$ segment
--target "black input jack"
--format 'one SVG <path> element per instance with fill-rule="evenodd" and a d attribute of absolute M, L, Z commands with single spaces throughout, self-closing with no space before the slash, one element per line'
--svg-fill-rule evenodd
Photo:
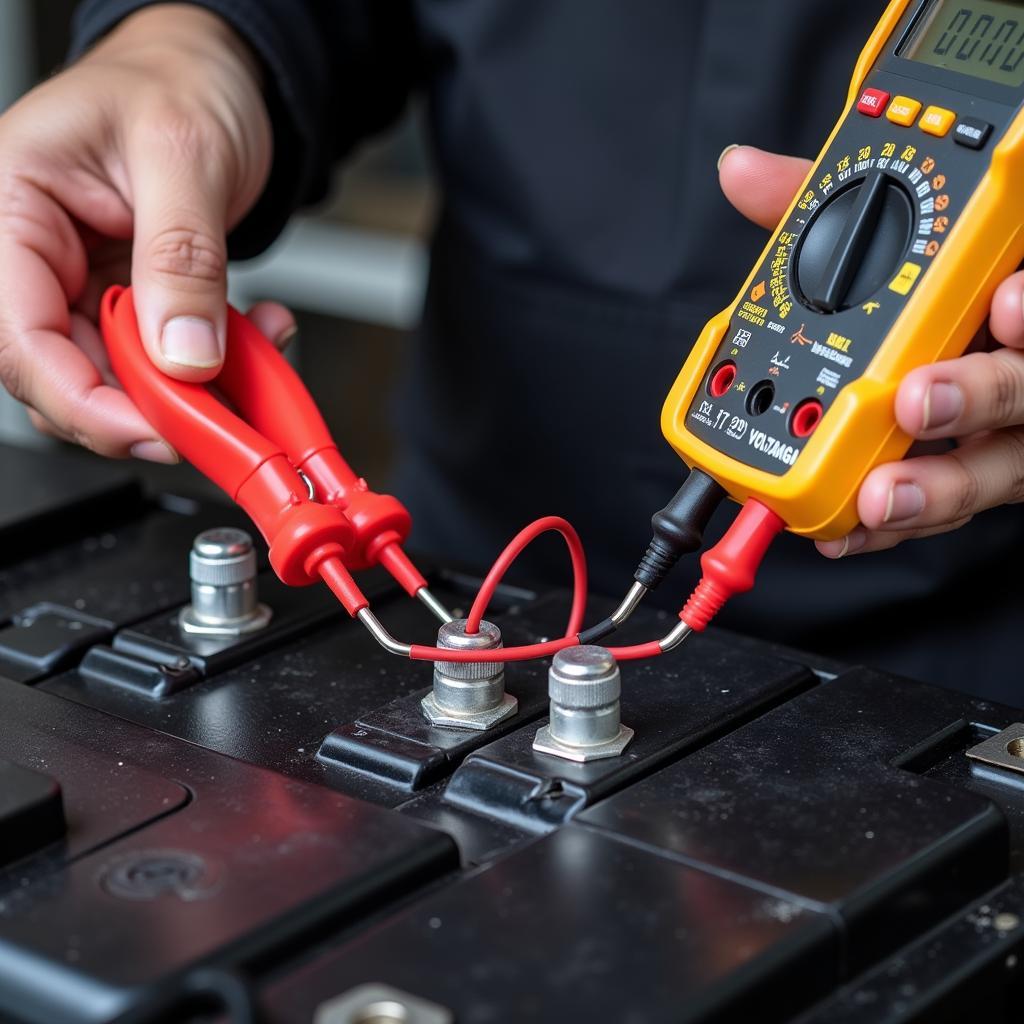
<path fill-rule="evenodd" d="M 773 382 L 769 380 L 763 380 L 752 387 L 746 401 L 746 409 L 749 414 L 756 417 L 763 415 L 769 411 L 774 400 L 775 390 Z"/>

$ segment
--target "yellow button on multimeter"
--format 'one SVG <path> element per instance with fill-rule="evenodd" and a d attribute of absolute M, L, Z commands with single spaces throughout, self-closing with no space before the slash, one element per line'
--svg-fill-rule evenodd
<path fill-rule="evenodd" d="M 893 407 L 897 388 L 910 369 L 961 354 L 985 320 L 995 287 L 1024 260 L 1024 3 L 990 0 L 892 0 L 855 67 L 846 107 L 800 191 L 733 304 L 706 324 L 663 406 L 662 431 L 683 460 L 715 478 L 738 501 L 755 498 L 779 515 L 792 532 L 821 539 L 841 538 L 857 524 L 856 498 L 861 482 L 874 465 L 903 458 L 911 442 L 896 426 Z"/>
<path fill-rule="evenodd" d="M 922 267 L 918 264 L 907 262 L 903 266 L 897 275 L 889 285 L 890 290 L 895 292 L 900 295 L 908 295 L 920 275 Z"/>
<path fill-rule="evenodd" d="M 929 106 L 920 120 L 919 125 L 923 132 L 940 137 L 945 136 L 952 127 L 956 120 L 956 114 L 952 111 L 936 106 Z"/>
<path fill-rule="evenodd" d="M 896 124 L 907 127 L 911 126 L 915 123 L 923 105 L 918 101 L 912 98 L 904 96 L 896 96 L 892 101 L 886 113 L 888 120 Z"/>

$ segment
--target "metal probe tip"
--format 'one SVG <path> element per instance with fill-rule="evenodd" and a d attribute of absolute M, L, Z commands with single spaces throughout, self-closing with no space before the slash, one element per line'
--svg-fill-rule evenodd
<path fill-rule="evenodd" d="M 682 620 L 659 643 L 662 652 L 666 653 L 673 650 L 682 644 L 690 635 L 693 631 L 692 627 Z"/>
<path fill-rule="evenodd" d="M 411 653 L 411 645 L 399 642 L 390 634 L 373 613 L 367 608 L 363 608 L 356 614 L 359 620 L 367 629 L 376 641 L 389 653 L 408 658 Z"/>
<path fill-rule="evenodd" d="M 610 619 L 617 627 L 621 626 L 633 613 L 648 592 L 648 588 L 640 582 L 634 582 L 623 600 L 616 610 L 611 614 Z"/>
<path fill-rule="evenodd" d="M 453 617 L 444 605 L 432 593 L 427 587 L 421 587 L 416 593 L 416 598 L 443 624 L 447 624 L 453 621 Z"/>
<path fill-rule="evenodd" d="M 580 644 L 584 646 L 594 644 L 613 633 L 624 624 L 636 609 L 649 590 L 645 585 L 639 582 L 634 582 L 623 600 L 613 613 L 596 625 L 579 633 Z"/>

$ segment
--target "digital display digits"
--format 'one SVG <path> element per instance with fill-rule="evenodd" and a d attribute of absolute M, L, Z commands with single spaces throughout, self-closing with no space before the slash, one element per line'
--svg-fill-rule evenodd
<path fill-rule="evenodd" d="M 966 3 L 955 0 L 937 0 L 925 17 L 922 24 L 902 50 L 900 56 L 922 63 L 958 72 L 992 82 L 1018 88 L 1024 85 L 1024 3 L 997 2 L 982 0 Z"/>

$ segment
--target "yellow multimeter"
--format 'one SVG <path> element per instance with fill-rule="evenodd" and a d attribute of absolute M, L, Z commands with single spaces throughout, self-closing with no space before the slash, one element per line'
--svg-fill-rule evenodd
<path fill-rule="evenodd" d="M 664 434 L 683 460 L 713 476 L 736 500 L 758 499 L 783 519 L 792 532 L 820 539 L 841 538 L 857 524 L 856 497 L 860 484 L 874 465 L 903 458 L 911 442 L 895 423 L 893 408 L 897 386 L 912 368 L 961 355 L 985 321 L 995 287 L 1024 260 L 1024 3 L 983 0 L 892 0 L 857 63 L 845 110 L 798 195 L 732 306 L 708 322 L 668 396 L 661 419 Z"/>

